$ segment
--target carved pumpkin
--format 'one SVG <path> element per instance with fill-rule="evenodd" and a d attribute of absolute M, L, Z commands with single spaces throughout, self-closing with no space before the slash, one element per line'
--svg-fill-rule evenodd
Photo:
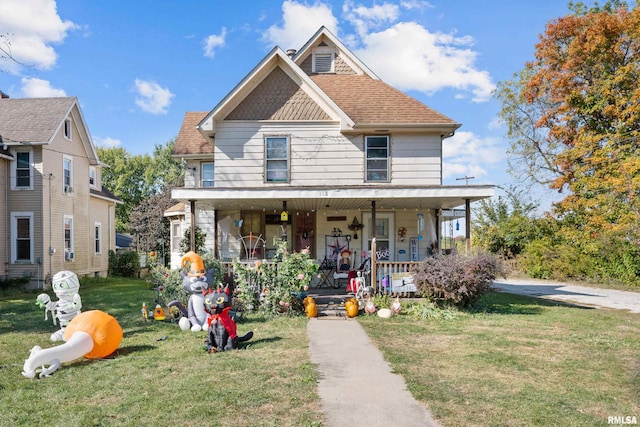
<path fill-rule="evenodd" d="M 311 318 L 313 317 L 317 317 L 318 312 L 317 310 L 317 306 L 315 300 L 312 298 L 307 304 L 305 308 L 305 312 L 307 316 L 307 317 Z"/>

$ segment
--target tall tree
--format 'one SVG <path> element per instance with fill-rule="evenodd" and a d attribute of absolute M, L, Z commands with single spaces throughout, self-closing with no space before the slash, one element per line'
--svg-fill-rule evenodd
<path fill-rule="evenodd" d="M 637 83 L 640 76 L 640 11 L 637 7 L 630 10 L 624 1 L 611 1 L 602 6 L 586 7 L 583 3 L 569 4 L 572 14 L 549 21 L 536 47 L 535 58 L 514 81 L 503 84 L 498 94 L 503 106 L 502 112 L 511 130 L 516 128 L 518 119 L 526 118 L 527 131 L 509 135 L 513 150 L 522 159 L 534 159 L 546 167 L 540 172 L 531 167 L 529 175 L 557 190 L 569 189 L 569 195 L 557 205 L 556 214 L 578 218 L 582 239 L 603 233 L 639 240 L 640 192 L 640 90 Z"/>
<path fill-rule="evenodd" d="M 184 174 L 182 165 L 171 158 L 171 153 L 175 144 L 175 140 L 171 140 L 164 146 L 156 145 L 152 156 L 147 154 L 139 155 L 132 155 L 122 147 L 108 148 L 98 148 L 98 156 L 108 167 L 102 169 L 102 179 L 103 185 L 121 199 L 122 203 L 116 206 L 116 228 L 118 232 L 128 232 L 131 213 L 134 207 L 150 197 L 163 191 L 166 186 L 182 185 Z"/>

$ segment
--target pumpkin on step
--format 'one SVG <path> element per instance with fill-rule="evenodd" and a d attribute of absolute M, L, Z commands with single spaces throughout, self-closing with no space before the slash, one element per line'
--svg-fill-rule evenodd
<path fill-rule="evenodd" d="M 305 312 L 307 316 L 307 317 L 311 318 L 313 317 L 317 317 L 318 312 L 317 310 L 317 306 L 315 301 L 312 297 L 307 303 L 305 308 Z"/>
<path fill-rule="evenodd" d="M 358 314 L 359 309 L 359 305 L 358 300 L 354 298 L 349 298 L 351 299 L 346 300 L 344 306 L 345 304 L 346 313 L 349 318 L 353 318 L 357 316 Z"/>

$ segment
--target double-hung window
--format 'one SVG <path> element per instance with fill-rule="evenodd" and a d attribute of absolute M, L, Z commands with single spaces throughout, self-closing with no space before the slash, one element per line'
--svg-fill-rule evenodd
<path fill-rule="evenodd" d="M 34 237 L 33 222 L 33 212 L 11 212 L 12 232 L 12 261 L 20 263 L 33 262 Z"/>
<path fill-rule="evenodd" d="M 201 177 L 202 187 L 214 187 L 214 163 L 212 162 L 201 163 Z"/>
<path fill-rule="evenodd" d="M 102 230 L 101 223 L 95 223 L 94 226 L 94 244 L 95 254 L 98 254 L 97 255 L 102 253 L 102 236 L 101 238 Z"/>
<path fill-rule="evenodd" d="M 366 182 L 389 182 L 389 136 L 365 136 L 366 156 Z"/>
<path fill-rule="evenodd" d="M 64 215 L 64 242 L 65 260 L 73 260 L 75 256 L 74 252 L 73 231 L 73 217 L 68 215 Z"/>
<path fill-rule="evenodd" d="M 63 184 L 64 188 L 63 189 L 64 193 L 73 193 L 73 177 L 72 162 L 72 158 L 64 155 L 63 162 Z"/>
<path fill-rule="evenodd" d="M 285 136 L 271 136 L 269 137 L 265 137 L 265 178 L 266 182 L 289 182 L 289 137 Z"/>
<path fill-rule="evenodd" d="M 16 151 L 15 174 L 15 184 L 13 187 L 17 189 L 32 189 L 31 174 L 31 158 L 32 154 L 31 151 Z"/>

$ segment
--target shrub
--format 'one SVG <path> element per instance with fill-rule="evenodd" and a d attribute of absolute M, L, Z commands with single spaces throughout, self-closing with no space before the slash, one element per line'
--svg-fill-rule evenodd
<path fill-rule="evenodd" d="M 471 307 L 481 296 L 490 290 L 491 283 L 501 271 L 500 267 L 495 257 L 487 254 L 482 254 L 469 257 L 460 255 L 439 256 L 425 259 L 413 269 L 415 276 L 414 282 L 418 292 L 438 305 L 451 305 L 461 308 Z"/>
<path fill-rule="evenodd" d="M 317 272 L 318 266 L 315 260 L 311 258 L 307 249 L 300 252 L 287 253 L 286 242 L 274 241 L 277 249 L 274 259 L 279 261 L 270 263 L 257 261 L 252 265 L 244 264 L 235 259 L 233 266 L 238 299 L 247 310 L 258 311 L 270 314 L 300 314 L 304 312 L 302 300 L 313 277 Z"/>
<path fill-rule="evenodd" d="M 109 274 L 114 276 L 125 277 L 137 277 L 140 270 L 140 263 L 139 254 L 134 251 L 127 251 L 116 253 L 113 251 L 109 251 Z"/>

